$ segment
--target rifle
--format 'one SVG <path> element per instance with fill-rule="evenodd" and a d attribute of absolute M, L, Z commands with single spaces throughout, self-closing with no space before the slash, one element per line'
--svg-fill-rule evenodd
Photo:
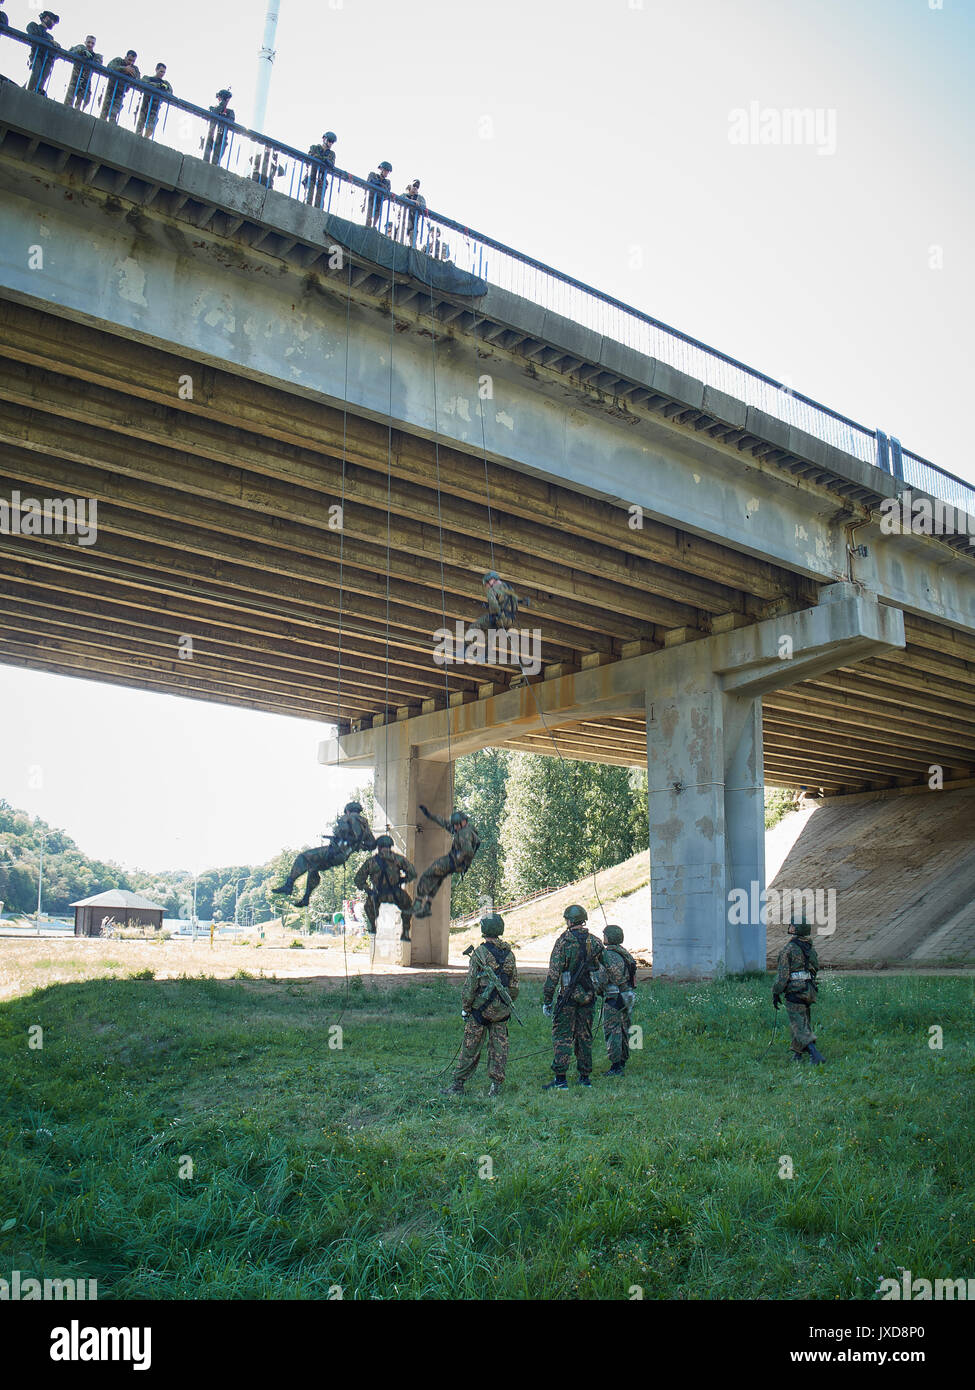
<path fill-rule="evenodd" d="M 497 970 L 487 962 L 483 960 L 480 974 L 481 978 L 486 977 L 503 1004 L 507 1006 L 512 1014 L 522 1027 L 524 1024 L 517 1013 L 513 1001 Z M 465 950 L 464 955 L 472 955 L 476 947 L 470 946 Z M 490 998 L 485 1002 L 490 1002 Z"/>

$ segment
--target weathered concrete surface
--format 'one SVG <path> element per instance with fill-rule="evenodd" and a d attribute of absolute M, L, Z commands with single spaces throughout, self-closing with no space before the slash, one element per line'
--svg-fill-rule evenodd
<path fill-rule="evenodd" d="M 953 791 L 836 798 L 819 805 L 806 819 L 801 832 L 769 887 L 778 893 L 798 889 L 836 890 L 836 930 L 829 935 L 814 934 L 814 944 L 823 963 L 843 966 L 887 961 L 940 963 L 975 959 L 975 790 L 975 786 Z M 771 897 L 767 956 L 771 964 L 786 938 Z"/>
<path fill-rule="evenodd" d="M 449 848 L 450 836 L 418 810 L 421 804 L 445 820 L 451 815 L 453 788 L 453 763 L 420 758 L 409 742 L 405 725 L 395 725 L 376 733 L 374 793 L 375 797 L 374 834 L 391 833 L 397 850 L 416 866 L 418 878 L 426 867 Z M 410 943 L 398 941 L 398 932 L 382 929 L 377 935 L 377 955 L 402 965 L 443 965 L 448 961 L 450 890 L 448 881 L 434 899 L 430 917 L 413 921 Z M 383 914 L 391 918 L 399 915 L 393 907 Z M 412 898 L 416 881 L 405 888 Z"/>
<path fill-rule="evenodd" d="M 489 348 L 487 364 L 475 355 L 473 339 L 457 334 L 438 339 L 436 393 L 429 330 L 407 309 L 391 342 L 389 313 L 353 304 L 347 373 L 345 296 L 318 276 L 163 215 L 39 173 L 25 185 L 21 168 L 0 158 L 0 293 L 111 327 L 114 332 L 185 350 L 190 362 L 211 362 L 334 404 L 347 400 L 352 411 L 473 452 L 621 504 L 620 528 L 635 503 L 650 517 L 775 562 L 812 579 L 830 581 L 848 577 L 847 523 L 860 518 L 820 491 L 712 441 L 637 411 L 623 418 L 580 390 L 526 372 L 525 364 Z M 855 580 L 898 606 L 975 631 L 975 596 L 971 560 L 922 537 L 882 535 L 877 525 L 863 525 L 856 534 L 869 553 L 855 560 Z M 186 192 L 247 217 L 272 217 L 282 237 L 307 237 L 307 209 L 215 167 L 157 148 L 125 131 L 80 123 L 76 144 L 102 142 L 99 157 Z M 897 493 L 894 479 L 818 441 L 798 439 L 792 427 L 749 411 L 745 421 L 861 483 L 865 475 L 884 496 Z M 546 312 L 541 330 L 597 357 L 625 350 Z M 652 384 L 701 405 L 705 387 L 648 357 L 642 375 Z M 26 126 L 37 118 L 35 101 L 6 87 L 0 91 L 0 118 Z M 538 307 L 513 301 L 501 306 L 493 290 L 481 309 L 505 308 L 510 319 L 532 323 Z M 488 369 L 493 380 L 493 401 L 479 402 L 477 378 Z M 45 249 L 44 273 L 29 269 L 28 247 L 39 244 Z"/>

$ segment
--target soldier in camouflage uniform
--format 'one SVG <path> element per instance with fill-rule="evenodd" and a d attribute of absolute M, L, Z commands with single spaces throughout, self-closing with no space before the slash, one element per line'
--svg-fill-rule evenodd
<path fill-rule="evenodd" d="M 323 208 L 324 195 L 328 185 L 326 169 L 334 169 L 336 156 L 333 147 L 337 138 L 334 132 L 328 131 L 322 134 L 322 142 L 313 144 L 309 147 L 308 156 L 317 163 L 312 163 L 302 181 L 302 185 L 307 189 L 307 202 L 319 209 Z"/>
<path fill-rule="evenodd" d="M 478 1065 L 485 1034 L 488 1042 L 488 1073 L 491 1083 L 489 1095 L 499 1096 L 504 1081 L 509 1048 L 508 1022 L 519 988 L 514 953 L 499 939 L 504 930 L 504 920 L 499 914 L 490 914 L 480 921 L 484 942 L 471 952 L 471 960 L 462 993 L 462 1014 L 465 1024 L 461 1055 L 448 1093 L 459 1094 L 463 1092 L 465 1082 L 473 1073 Z"/>
<path fill-rule="evenodd" d="M 579 1084 L 589 1087 L 592 1068 L 592 1031 L 595 997 L 594 976 L 598 970 L 603 949 L 602 944 L 586 929 L 587 913 L 580 905 L 570 905 L 563 914 L 568 927 L 558 938 L 553 948 L 543 989 L 543 1013 L 551 1018 L 554 1055 L 552 1066 L 555 1078 L 543 1089 L 567 1089 L 566 1074 L 574 1051 L 579 1074 Z M 557 988 L 560 996 L 552 1007 Z"/>
<path fill-rule="evenodd" d="M 608 1075 L 622 1075 L 630 1051 L 628 1038 L 633 1006 L 635 1002 L 635 982 L 636 960 L 621 944 L 625 936 L 618 925 L 607 925 L 603 933 L 604 944 L 598 980 L 597 990 L 603 997 L 603 1027 L 610 1067 Z"/>
<path fill-rule="evenodd" d="M 432 901 L 445 879 L 455 873 L 464 874 L 469 868 L 480 844 L 480 840 L 465 811 L 454 810 L 448 822 L 429 811 L 422 803 L 419 808 L 426 818 L 433 821 L 452 834 L 452 844 L 447 854 L 436 859 L 424 872 L 417 884 L 414 897 L 414 917 L 421 918 L 429 916 L 432 910 Z"/>
<path fill-rule="evenodd" d="M 137 52 L 129 49 L 124 57 L 117 57 L 109 61 L 106 68 L 119 75 L 107 80 L 100 113 L 101 118 L 117 124 L 125 96 L 129 89 L 128 83 L 123 80 L 121 74 L 136 80 L 141 80 L 141 74 L 136 64 Z"/>
<path fill-rule="evenodd" d="M 152 140 L 163 104 L 159 98 L 147 92 L 143 96 L 136 123 L 136 133 Z M 165 77 L 167 69 L 166 64 L 158 63 L 155 68 L 154 76 L 146 79 L 146 84 L 156 89 L 162 94 L 172 94 L 172 87 Z"/>
<path fill-rule="evenodd" d="M 810 938 L 811 928 L 803 915 L 797 923 L 794 919 L 790 924 L 790 939 L 777 957 L 777 972 L 772 993 L 773 1007 L 777 1010 L 784 994 L 790 1024 L 791 1046 L 794 1061 L 802 1062 L 807 1054 L 812 1063 L 819 1064 L 825 1060 L 815 1045 L 816 1035 L 811 1026 L 811 1007 L 817 1000 L 816 976 L 819 968 L 818 957 Z"/>
<path fill-rule="evenodd" d="M 529 608 L 529 600 L 518 596 L 514 590 L 503 580 L 497 572 L 491 571 L 484 575 L 482 582 L 488 611 L 472 623 L 470 627 L 486 631 L 498 628 L 506 630 L 517 625 L 519 607 Z"/>
<path fill-rule="evenodd" d="M 229 89 L 223 88 L 216 93 L 217 103 L 207 108 L 214 118 L 209 122 L 203 157 L 206 162 L 220 164 L 225 150 L 229 147 L 230 133 L 227 123 L 235 123 L 235 113 L 228 104 L 233 95 Z"/>
<path fill-rule="evenodd" d="M 79 59 L 73 66 L 63 104 L 80 109 L 86 107 L 91 97 L 93 76 L 90 63 L 103 64 L 103 55 L 95 51 L 96 37 L 89 34 L 83 44 L 74 45 L 68 51 L 70 55 Z"/>
<path fill-rule="evenodd" d="M 393 903 L 400 909 L 402 920 L 401 940 L 410 941 L 410 922 L 414 908 L 403 886 L 416 878 L 416 870 L 408 860 L 394 850 L 392 837 L 382 834 L 376 841 L 376 852 L 357 871 L 354 882 L 358 890 L 366 892 L 365 911 L 368 932 L 375 934 L 379 907 L 384 903 Z"/>
<path fill-rule="evenodd" d="M 271 890 L 275 893 L 290 894 L 296 882 L 303 874 L 307 874 L 305 892 L 297 907 L 307 907 L 311 895 L 318 886 L 322 871 L 342 865 L 356 850 L 372 850 L 377 843 L 360 803 L 351 802 L 346 804 L 343 813 L 337 820 L 328 844 L 319 848 L 304 851 L 297 856 L 286 879 Z"/>

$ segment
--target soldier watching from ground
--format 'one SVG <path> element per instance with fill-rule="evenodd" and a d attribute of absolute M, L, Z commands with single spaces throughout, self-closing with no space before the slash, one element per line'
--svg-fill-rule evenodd
<path fill-rule="evenodd" d="M 162 107 L 160 98 L 147 92 L 143 96 L 136 125 L 136 133 L 150 139 L 154 137 L 156 127 Z M 164 78 L 167 70 L 166 64 L 160 63 L 155 66 L 154 76 L 146 79 L 147 85 L 157 88 L 160 93 L 172 94 L 172 85 Z"/>
<path fill-rule="evenodd" d="M 608 1075 L 622 1075 L 625 1064 L 629 1057 L 629 1031 L 633 1007 L 635 1003 L 635 983 L 636 961 L 622 945 L 624 934 L 620 926 L 610 924 L 605 927 L 603 934 L 604 944 L 598 978 L 597 991 L 603 998 L 603 1018 L 604 1034 L 610 1065 Z"/>
<path fill-rule="evenodd" d="M 586 929 L 588 914 L 580 905 L 570 905 L 563 914 L 568 927 L 556 941 L 551 954 L 547 976 L 543 988 L 543 1013 L 551 1018 L 554 1056 L 552 1066 L 555 1078 L 542 1089 L 567 1089 L 566 1075 L 574 1050 L 581 1085 L 589 1086 L 592 1067 L 592 1030 L 597 974 L 603 949 L 601 942 Z M 558 997 L 553 1006 L 557 989 Z"/>
<path fill-rule="evenodd" d="M 499 914 L 491 913 L 481 920 L 482 943 L 477 948 L 469 948 L 470 964 L 462 991 L 462 1016 L 465 1026 L 460 1058 L 447 1094 L 462 1094 L 465 1082 L 477 1068 L 485 1035 L 488 1042 L 488 1075 L 491 1081 L 489 1096 L 498 1096 L 504 1083 L 508 1053 L 508 1024 L 519 989 L 515 957 L 510 948 L 499 940 L 504 930 L 504 920 Z"/>
<path fill-rule="evenodd" d="M 108 80 L 101 107 L 100 116 L 111 123 L 117 123 L 125 95 L 129 89 L 128 83 L 123 80 L 121 75 L 139 81 L 142 75 L 136 64 L 137 53 L 133 50 L 128 50 L 124 57 L 116 57 L 106 65 L 115 74 L 120 74 Z"/>
<path fill-rule="evenodd" d="M 90 63 L 103 64 L 103 56 L 95 51 L 96 37 L 88 34 L 84 43 L 75 45 L 68 50 L 69 54 L 81 60 L 73 64 L 66 94 L 64 98 L 64 104 L 79 109 L 86 107 L 91 99 L 93 75 Z"/>
<path fill-rule="evenodd" d="M 28 59 L 30 76 L 26 85 L 27 90 L 43 96 L 47 95 L 45 88 L 54 64 L 53 50 L 60 50 L 60 46 L 53 38 L 50 31 L 59 23 L 59 16 L 49 10 L 43 10 L 39 16 L 37 22 L 28 22 L 25 32 L 37 41 L 32 47 Z"/>
<path fill-rule="evenodd" d="M 815 1046 L 816 1036 L 811 1024 L 811 1007 L 817 1000 L 816 979 L 819 967 L 818 957 L 810 938 L 811 928 L 803 913 L 798 920 L 792 919 L 789 927 L 790 939 L 777 957 L 777 972 L 772 993 L 773 1008 L 778 1010 L 784 994 L 790 1026 L 790 1038 L 793 1061 L 802 1062 L 807 1055 L 812 1064 L 821 1064 L 825 1059 Z"/>

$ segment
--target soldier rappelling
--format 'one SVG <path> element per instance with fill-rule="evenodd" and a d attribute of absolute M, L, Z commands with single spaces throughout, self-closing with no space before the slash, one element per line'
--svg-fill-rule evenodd
<path fill-rule="evenodd" d="M 297 907 L 308 907 L 311 895 L 317 887 L 324 870 L 340 866 L 357 850 L 372 850 L 377 843 L 360 803 L 354 801 L 346 804 L 342 814 L 336 821 L 328 843 L 322 847 L 304 851 L 297 856 L 285 880 L 271 890 L 275 893 L 290 894 L 301 875 L 307 874 L 305 892 Z"/>
<path fill-rule="evenodd" d="M 410 922 L 413 912 L 413 906 L 404 886 L 416 878 L 416 869 L 406 858 L 395 851 L 392 838 L 385 833 L 376 839 L 376 852 L 361 865 L 354 878 L 355 887 L 366 893 L 365 910 L 368 932 L 375 934 L 379 907 L 385 903 L 392 903 L 399 908 L 402 918 L 401 940 L 410 941 Z"/>
<path fill-rule="evenodd" d="M 527 597 L 520 598 L 513 588 L 504 581 L 496 571 L 486 572 L 482 580 L 487 611 L 469 626 L 484 631 L 499 628 L 506 630 L 516 625 L 519 608 L 528 608 L 531 602 Z"/>
<path fill-rule="evenodd" d="M 480 845 L 480 839 L 466 812 L 458 810 L 452 812 L 448 822 L 431 812 L 422 803 L 419 808 L 425 817 L 448 831 L 452 837 L 451 847 L 447 854 L 436 859 L 424 872 L 419 880 L 415 891 L 414 916 L 419 919 L 429 916 L 432 910 L 432 901 L 445 879 L 456 873 L 464 874 L 469 868 Z"/>

